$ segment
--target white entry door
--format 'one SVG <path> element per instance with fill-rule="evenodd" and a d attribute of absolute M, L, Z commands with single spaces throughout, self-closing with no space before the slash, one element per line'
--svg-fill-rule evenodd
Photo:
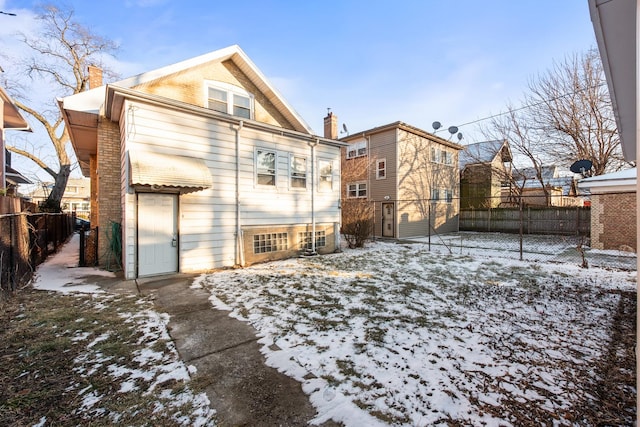
<path fill-rule="evenodd" d="M 138 238 L 138 276 L 147 276 L 177 272 L 178 264 L 177 219 L 177 196 L 168 194 L 146 193 L 138 193 L 138 216 L 137 220 Z"/>

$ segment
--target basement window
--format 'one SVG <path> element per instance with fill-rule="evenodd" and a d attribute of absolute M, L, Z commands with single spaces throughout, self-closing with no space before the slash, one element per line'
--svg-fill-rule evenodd
<path fill-rule="evenodd" d="M 254 235 L 254 254 L 268 253 L 269 252 L 283 251 L 288 249 L 288 233 L 268 233 L 262 234 Z"/>

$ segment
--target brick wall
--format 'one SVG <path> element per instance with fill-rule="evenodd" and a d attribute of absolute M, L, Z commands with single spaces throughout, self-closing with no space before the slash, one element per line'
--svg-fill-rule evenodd
<path fill-rule="evenodd" d="M 243 240 L 245 261 L 245 265 L 250 265 L 256 263 L 290 258 L 299 255 L 303 252 L 300 247 L 299 236 L 299 232 L 311 232 L 311 225 L 304 225 L 249 227 L 243 228 Z M 268 233 L 286 233 L 288 246 L 287 250 L 261 253 L 254 253 L 254 236 Z M 334 253 L 336 247 L 336 243 L 334 231 L 335 228 L 333 223 L 329 224 L 316 224 L 316 232 L 325 231 L 326 242 L 325 246 L 316 248 L 316 251 L 320 254 Z"/>
<path fill-rule="evenodd" d="M 96 163 L 98 209 L 99 243 L 98 248 L 99 262 L 103 267 L 108 260 L 109 248 L 113 222 L 121 223 L 122 219 L 121 196 L 121 157 L 119 128 L 117 124 L 102 118 L 98 126 L 98 137 Z M 115 259 L 111 259 L 112 264 Z"/>
<path fill-rule="evenodd" d="M 613 194 L 602 194 L 592 195 L 591 220 L 591 247 L 595 249 L 608 249 L 619 250 L 623 246 L 630 247 L 637 251 L 637 244 L 636 237 L 637 233 L 636 218 L 636 193 L 617 193 Z"/>

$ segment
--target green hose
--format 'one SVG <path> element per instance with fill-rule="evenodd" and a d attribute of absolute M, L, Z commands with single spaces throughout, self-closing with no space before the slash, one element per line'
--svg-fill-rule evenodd
<path fill-rule="evenodd" d="M 106 269 L 109 271 L 118 271 L 122 270 L 122 263 L 121 261 L 122 255 L 121 224 L 116 222 L 111 221 L 111 233 L 107 232 L 107 236 L 109 243 L 107 256 L 106 263 Z M 114 264 L 112 269 L 112 263 Z"/>

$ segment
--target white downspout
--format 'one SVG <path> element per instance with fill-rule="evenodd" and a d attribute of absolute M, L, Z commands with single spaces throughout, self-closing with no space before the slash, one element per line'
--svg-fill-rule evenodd
<path fill-rule="evenodd" d="M 315 240 L 316 232 L 315 203 L 315 148 L 319 142 L 319 138 L 314 142 L 309 142 L 309 146 L 311 147 L 311 209 L 312 231 L 311 241 L 312 243 L 311 255 L 317 255 L 316 248 L 316 238 Z"/>
<path fill-rule="evenodd" d="M 235 155 L 236 159 L 235 172 L 235 189 L 236 221 L 236 227 L 235 258 L 235 264 L 241 266 L 245 265 L 243 240 L 240 216 L 241 211 L 240 206 L 240 132 L 243 128 L 244 122 L 240 120 L 238 127 L 235 129 L 236 133 L 235 144 Z"/>

